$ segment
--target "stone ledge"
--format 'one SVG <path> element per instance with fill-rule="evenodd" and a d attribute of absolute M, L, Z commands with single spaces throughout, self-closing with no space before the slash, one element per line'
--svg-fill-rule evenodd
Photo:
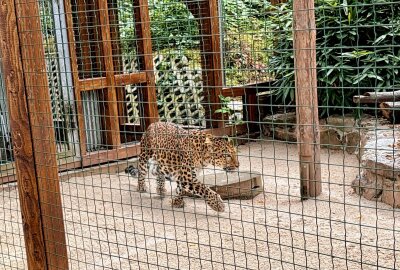
<path fill-rule="evenodd" d="M 398 143 L 400 139 L 400 131 L 388 130 L 376 130 L 368 132 L 365 136 L 365 139 L 362 146 L 362 154 L 360 158 L 361 166 L 362 168 L 361 175 L 352 182 L 352 187 L 356 193 L 369 200 L 381 201 L 394 207 L 400 207 L 400 149 Z"/>

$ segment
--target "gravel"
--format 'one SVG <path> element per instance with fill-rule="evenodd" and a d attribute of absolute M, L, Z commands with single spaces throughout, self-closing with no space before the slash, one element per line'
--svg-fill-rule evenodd
<path fill-rule="evenodd" d="M 95 175 L 84 177 L 74 177 L 62 182 L 63 205 L 70 265 L 70 269 L 364 269 L 400 268 L 400 262 L 394 258 L 399 255 L 400 232 L 397 228 L 400 212 L 380 202 L 369 201 L 353 193 L 350 184 L 360 171 L 357 158 L 342 151 L 322 149 L 321 158 L 322 164 L 323 194 L 316 199 L 301 201 L 299 195 L 297 145 L 266 141 L 262 141 L 240 146 L 241 169 L 262 173 L 266 191 L 252 200 L 227 200 L 226 211 L 218 214 L 210 209 L 202 199 L 185 198 L 186 206 L 182 209 L 173 209 L 169 204 L 172 188 L 167 181 L 168 195 L 161 199 L 155 192 L 155 181 L 150 181 L 150 193 L 136 193 L 136 180 L 124 173 Z M 26 269 L 26 260 L 17 190 L 13 188 L 0 190 L 0 265 L 0 269 Z"/>

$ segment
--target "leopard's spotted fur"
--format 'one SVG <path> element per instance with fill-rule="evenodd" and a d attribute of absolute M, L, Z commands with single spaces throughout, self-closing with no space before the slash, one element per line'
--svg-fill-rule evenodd
<path fill-rule="evenodd" d="M 156 163 L 156 168 L 152 173 L 157 175 L 157 193 L 162 195 L 166 192 L 165 187 L 165 179 L 167 178 L 177 182 L 177 194 L 172 200 L 172 207 L 183 207 L 184 203 L 182 193 L 190 193 L 204 198 L 209 206 L 216 211 L 224 212 L 224 204 L 219 194 L 218 194 L 197 180 L 195 171 L 209 164 L 228 170 L 239 168 L 236 149 L 231 142 L 223 138 L 219 138 L 215 137 L 210 134 L 206 134 L 196 130 L 186 130 L 172 123 L 158 122 L 150 125 L 141 140 L 141 153 L 139 158 L 138 173 L 138 191 L 142 192 L 146 192 L 145 178 L 148 171 L 148 162 L 151 160 Z M 134 168 L 130 166 L 125 171 L 132 173 Z"/>

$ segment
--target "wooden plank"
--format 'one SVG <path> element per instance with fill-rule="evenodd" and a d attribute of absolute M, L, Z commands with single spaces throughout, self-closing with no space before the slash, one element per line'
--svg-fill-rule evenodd
<path fill-rule="evenodd" d="M 222 89 L 221 94 L 222 95 L 225 97 L 233 97 L 244 96 L 246 94 L 247 90 L 246 88 L 242 86 L 237 86 L 239 87 L 232 87 L 226 88 L 226 87 Z"/>
<path fill-rule="evenodd" d="M 116 149 L 106 150 L 93 152 L 89 153 L 82 157 L 82 167 L 85 167 L 95 165 L 120 159 L 124 159 L 132 157 L 137 156 L 140 154 L 140 145 L 139 143 L 137 144 L 124 146 Z"/>
<path fill-rule="evenodd" d="M 32 139 L 30 131 L 28 110 L 27 106 L 23 74 L 17 29 L 17 25 L 14 4 L 14 0 L 8 0 L 6 4 L 0 5 L 0 52 L 2 52 L 2 60 L 3 64 L 2 68 L 7 96 L 9 111 L 11 132 L 13 144 L 16 170 L 19 179 L 18 186 L 19 197 L 23 226 L 27 261 L 29 269 L 46 269 L 46 252 L 42 227 L 43 227 L 41 216 L 39 194 L 34 161 Z M 9 176 L 5 176 L 0 181 L 2 184 L 16 178 Z"/>
<path fill-rule="evenodd" d="M 209 128 L 202 131 L 205 133 L 213 134 L 215 136 L 234 136 L 242 134 L 247 133 L 249 132 L 248 128 L 246 124 L 239 124 L 241 125 L 231 126 L 226 126 L 218 128 Z"/>
<path fill-rule="evenodd" d="M 159 118 L 157 105 L 157 101 L 155 83 L 155 77 L 153 64 L 152 47 L 150 28 L 150 21 L 147 0 L 133 0 L 134 6 L 136 33 L 138 40 L 137 42 L 138 46 L 138 57 L 140 69 L 144 70 L 146 74 L 146 84 L 139 88 L 142 99 L 144 110 L 144 124 L 142 122 L 143 130 L 146 130 L 149 125 L 154 122 L 157 122 Z"/>
<path fill-rule="evenodd" d="M 114 74 L 121 74 L 124 72 L 123 68 L 123 64 L 121 44 L 120 33 L 119 29 L 118 6 L 118 0 L 108 0 L 109 12 L 110 35 L 112 47 L 113 56 Z M 125 99 L 126 99 L 126 92 L 124 87 L 119 87 L 116 83 L 116 97 L 118 101 L 117 105 L 118 107 L 119 120 L 119 124 L 122 125 L 126 123 L 127 119 L 126 114 L 127 116 L 127 111 Z M 121 142 L 123 139 L 121 137 Z"/>
<path fill-rule="evenodd" d="M 220 114 L 215 114 L 214 112 L 221 107 L 219 96 L 222 92 L 223 82 L 223 69 L 221 55 L 220 32 L 219 23 L 218 4 L 217 0 L 207 0 L 205 1 L 185 1 L 185 3 L 193 15 L 199 20 L 200 26 L 200 49 L 204 89 L 206 93 L 206 102 L 205 106 L 206 110 L 207 127 L 221 127 L 225 124 L 220 119 Z"/>
<path fill-rule="evenodd" d="M 18 28 L 14 23 L 13 28 L 19 30 L 19 47 L 21 54 L 25 83 L 26 99 L 22 96 L 16 98 L 15 93 L 10 93 L 11 102 L 9 108 L 14 108 L 12 114 L 16 114 L 14 121 L 24 122 L 24 131 L 13 130 L 14 153 L 21 159 L 27 159 L 23 162 L 29 161 L 31 165 L 20 164 L 18 179 L 25 187 L 21 195 L 26 198 L 36 196 L 34 189 L 38 191 L 42 224 L 37 220 L 30 224 L 25 224 L 29 227 L 37 227 L 42 226 L 48 269 L 68 269 L 68 260 L 60 189 L 57 165 L 57 155 L 48 83 L 40 22 L 38 1 L 21 0 L 15 5 L 18 22 Z M 27 117 L 26 105 L 22 103 L 28 100 L 29 123 Z M 35 164 L 36 178 L 34 178 L 32 164 Z M 18 92 L 21 96 L 23 85 L 17 85 L 21 88 Z M 15 102 L 22 106 L 22 116 L 19 108 Z M 31 269 L 45 269 L 47 268 L 35 268 L 35 265 L 31 265 Z M 32 206 L 26 205 L 31 213 Z M 32 159 L 31 150 L 33 150 L 34 163 Z M 33 142 L 33 149 L 28 146 Z M 33 138 L 26 137 L 29 133 Z M 25 129 L 30 126 L 30 131 Z M 36 228 L 36 233 L 40 229 Z M 28 169 L 30 173 L 26 174 Z"/>
<path fill-rule="evenodd" d="M 301 197 L 305 199 L 318 196 L 322 192 L 321 181 L 320 148 L 320 139 L 318 109 L 316 62 L 316 32 L 314 6 L 314 0 L 295 0 L 293 6 L 293 18 L 295 69 L 296 101 L 296 108 L 298 131 L 297 135 L 298 139 L 300 167 L 301 191 Z"/>
<path fill-rule="evenodd" d="M 140 73 L 120 74 L 114 75 L 115 80 L 114 81 L 116 86 L 123 86 L 127 85 L 143 83 L 146 82 L 146 73 L 142 72 L 138 72 Z M 97 78 L 81 79 L 79 81 L 79 87 L 80 91 L 90 91 L 103 89 L 108 86 L 107 85 L 107 78 L 105 77 L 101 77 Z"/>
<path fill-rule="evenodd" d="M 76 6 L 77 11 L 78 21 L 80 49 L 81 55 L 80 60 L 82 64 L 81 72 L 82 77 L 86 79 L 86 76 L 91 76 L 90 71 L 92 70 L 91 51 L 91 46 L 90 42 L 93 37 L 91 37 L 89 32 L 90 22 L 87 20 L 91 17 L 87 13 L 88 6 L 92 6 L 93 10 L 93 0 L 86 1 L 84 0 L 76 0 L 77 8 Z M 73 25 L 70 26 L 71 31 L 73 31 Z M 71 12 L 68 16 L 72 16 Z M 68 39 L 72 41 L 76 39 Z M 71 0 L 68 0 L 70 5 Z M 67 13 L 68 15 L 68 10 Z"/>
<path fill-rule="evenodd" d="M 70 42 L 69 43 L 69 49 L 71 60 L 72 77 L 73 77 L 75 100 L 77 111 L 77 115 L 79 134 L 79 142 L 81 156 L 86 154 L 86 134 L 85 130 L 83 106 L 82 102 L 81 91 L 82 89 L 80 83 L 78 65 L 77 54 L 77 50 L 75 42 Z M 73 21 L 71 4 L 71 0 L 64 0 L 64 3 L 67 28 L 68 40 L 70 41 L 74 41 L 75 39 L 73 28 Z"/>
<path fill-rule="evenodd" d="M 105 77 L 97 77 L 99 78 L 80 79 L 78 82 L 79 88 L 81 92 L 86 91 L 90 91 L 103 89 L 107 87 L 107 78 Z"/>
<path fill-rule="evenodd" d="M 106 85 L 107 89 L 104 93 L 105 111 L 104 119 L 105 127 L 105 137 L 107 145 L 113 148 L 117 148 L 121 143 L 118 113 L 118 103 L 115 85 L 114 68 L 112 45 L 111 39 L 108 6 L 107 0 L 98 0 L 99 10 L 99 15 L 103 49 L 107 83 Z"/>
<path fill-rule="evenodd" d="M 389 102 L 400 101 L 400 91 L 398 90 L 399 91 L 383 92 L 367 92 L 362 95 L 357 95 L 353 97 L 353 102 L 359 104 L 363 103 L 364 104 L 374 104 L 384 102 Z"/>
<path fill-rule="evenodd" d="M 147 76 L 145 72 L 141 72 L 137 73 L 123 74 L 115 75 L 115 82 L 117 86 L 122 86 L 134 84 L 138 84 L 147 82 Z"/>

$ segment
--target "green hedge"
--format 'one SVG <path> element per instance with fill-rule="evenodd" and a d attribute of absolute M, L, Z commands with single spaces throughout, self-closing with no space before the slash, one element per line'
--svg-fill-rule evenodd
<path fill-rule="evenodd" d="M 400 53 L 399 49 L 400 39 L 400 3 L 395 3 L 391 1 L 377 0 L 355 1 L 331 0 L 316 0 L 317 52 L 318 84 L 318 95 L 321 115 L 345 111 L 352 106 L 352 96 L 367 91 L 391 91 L 400 85 L 399 69 L 400 61 Z M 294 65 L 292 41 L 292 0 L 287 4 L 277 7 L 274 15 L 269 18 L 272 22 L 272 28 L 276 35 L 274 47 L 274 54 L 270 60 L 270 64 L 276 78 L 277 96 L 278 101 L 287 104 L 295 101 L 294 86 Z"/>

